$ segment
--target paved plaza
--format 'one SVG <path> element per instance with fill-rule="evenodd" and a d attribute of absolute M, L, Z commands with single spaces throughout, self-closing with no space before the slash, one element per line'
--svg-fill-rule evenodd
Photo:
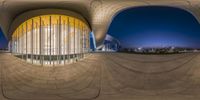
<path fill-rule="evenodd" d="M 33 65 L 23 61 L 15 57 L 8 53 L 1 53 L 0 56 L 1 79 L 0 80 L 1 89 L 0 94 L 0 100 L 200 100 L 200 55 L 197 53 L 175 54 L 169 55 L 141 55 L 137 54 L 115 53 L 97 53 L 91 54 L 85 59 L 81 61 L 67 65 L 63 66 L 50 67 L 46 66 Z"/>

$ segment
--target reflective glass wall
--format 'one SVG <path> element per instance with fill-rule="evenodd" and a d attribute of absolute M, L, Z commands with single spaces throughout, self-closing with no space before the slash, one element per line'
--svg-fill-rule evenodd
<path fill-rule="evenodd" d="M 89 36 L 90 30 L 86 23 L 76 18 L 68 16 L 62 15 L 41 15 L 43 16 L 38 16 L 30 19 L 21 24 L 14 32 L 12 36 L 12 53 L 16 56 L 26 61 L 34 64 L 45 65 L 61 65 L 66 64 L 71 62 L 75 62 L 81 59 L 82 58 L 84 58 L 84 54 L 88 53 L 90 48 L 90 44 Z"/>

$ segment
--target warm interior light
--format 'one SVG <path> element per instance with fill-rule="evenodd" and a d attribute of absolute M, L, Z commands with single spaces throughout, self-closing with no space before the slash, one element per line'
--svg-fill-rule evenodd
<path fill-rule="evenodd" d="M 83 54 L 88 53 L 90 48 L 89 43 L 89 35 L 90 31 L 89 28 L 86 23 L 85 23 L 79 19 L 73 17 L 62 15 L 41 15 L 43 16 L 38 16 L 30 19 L 22 23 L 14 32 L 12 36 L 12 53 L 18 57 L 19 57 L 27 61 L 32 63 L 46 65 L 65 64 L 65 62 L 69 62 L 68 60 L 74 59 L 78 59 L 83 58 Z"/>

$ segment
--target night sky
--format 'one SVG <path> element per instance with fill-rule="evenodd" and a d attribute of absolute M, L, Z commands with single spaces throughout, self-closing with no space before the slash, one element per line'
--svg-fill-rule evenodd
<path fill-rule="evenodd" d="M 3 33 L 1 29 L 0 30 L 0 49 L 4 49 L 8 47 L 7 46 L 8 42 Z"/>
<path fill-rule="evenodd" d="M 118 39 L 121 43 L 122 47 L 137 47 L 135 48 L 142 47 L 167 47 L 172 46 L 179 47 L 200 48 L 200 25 L 193 15 L 183 10 L 175 8 L 168 7 L 150 6 L 148 7 L 140 7 L 128 9 L 121 12 L 114 18 L 112 22 L 108 31 L 108 34 Z"/>

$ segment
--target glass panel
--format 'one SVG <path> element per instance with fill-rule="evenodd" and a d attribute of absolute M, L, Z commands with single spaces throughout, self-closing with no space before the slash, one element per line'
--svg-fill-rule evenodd
<path fill-rule="evenodd" d="M 63 15 L 41 15 L 43 16 L 38 16 L 30 19 L 21 24 L 13 33 L 12 38 L 12 53 L 18 57 L 23 59 L 30 63 L 44 65 L 57 65 L 69 63 L 73 61 L 77 61 L 79 59 L 83 57 L 82 54 L 87 53 L 89 49 L 89 29 L 87 25 L 82 21 L 76 18 Z"/>

